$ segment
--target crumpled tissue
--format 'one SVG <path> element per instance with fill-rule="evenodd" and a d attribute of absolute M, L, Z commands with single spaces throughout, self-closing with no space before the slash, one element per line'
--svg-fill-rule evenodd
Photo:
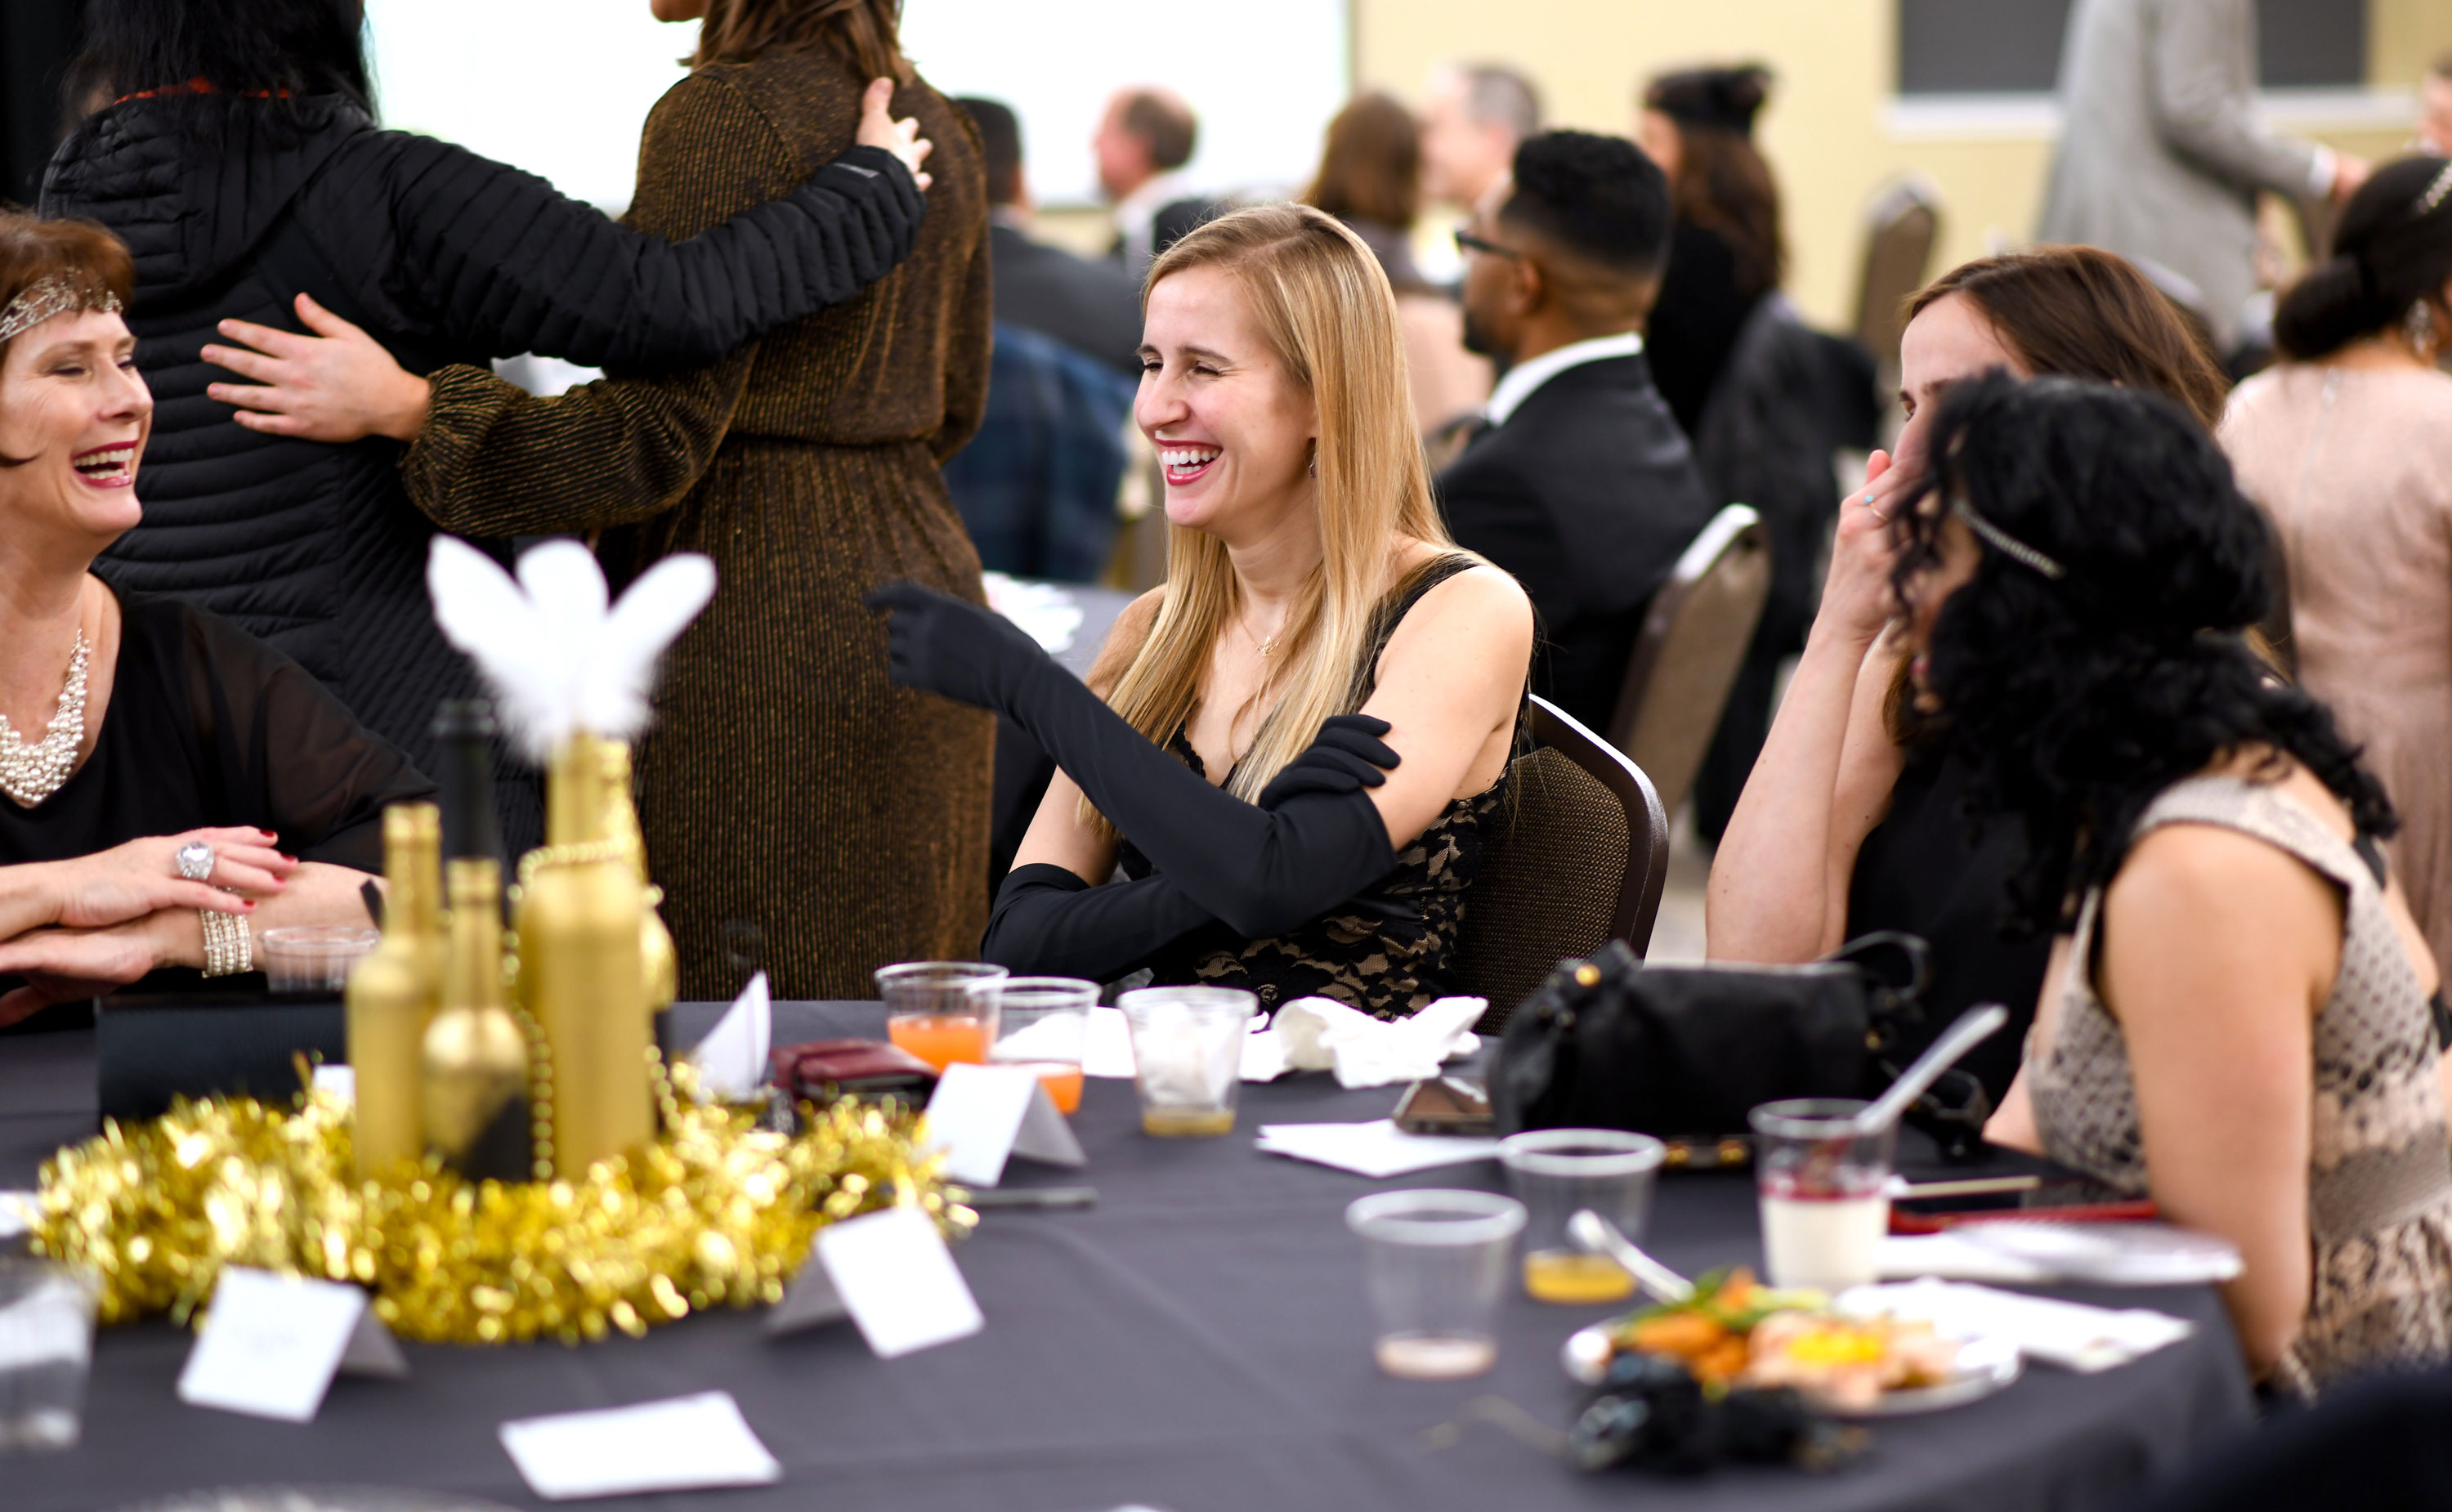
<path fill-rule="evenodd" d="M 1477 1043 L 1472 1028 L 1487 1008 L 1486 998 L 1455 995 L 1435 1000 L 1405 1021 L 1381 1021 L 1324 996 L 1300 998 L 1278 1008 L 1272 1028 L 1255 1036 L 1245 1054 L 1243 1075 L 1247 1081 L 1267 1081 L 1289 1070 L 1333 1070 L 1340 1086 L 1350 1090 L 1434 1077 L 1448 1059 L 1472 1051 Z"/>

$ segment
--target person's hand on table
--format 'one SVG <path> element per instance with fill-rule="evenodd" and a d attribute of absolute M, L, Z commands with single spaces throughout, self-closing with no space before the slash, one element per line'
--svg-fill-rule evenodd
<path fill-rule="evenodd" d="M 871 81 L 863 96 L 861 116 L 855 137 L 859 145 L 883 148 L 901 161 L 913 176 L 919 188 L 925 192 L 932 185 L 932 177 L 920 168 L 934 147 L 932 142 L 918 135 L 920 124 L 915 116 L 898 121 L 891 115 L 891 101 L 896 82 L 888 77 Z"/>
<path fill-rule="evenodd" d="M 1888 453 L 1876 450 L 1869 458 L 1865 485 L 1843 500 L 1815 628 L 1870 646 L 1896 611 L 1891 579 L 1897 557 L 1897 515 L 1914 496 L 1916 481 L 1909 470 L 1896 466 Z"/>
<path fill-rule="evenodd" d="M 138 981 L 156 969 L 180 966 L 201 968 L 205 962 L 202 929 L 196 910 L 179 906 L 99 930 L 55 927 L 30 931 L 0 944 L 0 976 L 22 976 L 26 984 L 0 996 L 0 1026 L 10 1025 L 52 1003 L 96 996 Z"/>
<path fill-rule="evenodd" d="M 207 344 L 202 350 L 202 360 L 254 381 L 253 385 L 214 382 L 206 390 L 211 399 L 239 407 L 234 419 L 243 427 L 271 435 L 338 443 L 378 434 L 404 442 L 413 442 L 422 430 L 430 401 L 430 383 L 402 368 L 388 349 L 363 329 L 324 308 L 303 292 L 294 302 L 300 319 L 315 335 L 300 335 L 239 320 L 224 320 L 217 328 L 224 337 L 244 345 Z"/>
<path fill-rule="evenodd" d="M 142 837 L 83 857 L 37 864 L 50 902 L 45 922 L 74 929 L 98 929 L 128 923 L 166 910 L 189 909 L 239 913 L 252 913 L 258 899 L 279 895 L 300 863 L 276 849 L 277 836 L 259 828 L 203 828 L 173 835 Z M 191 880 L 180 874 L 176 856 L 181 847 L 199 842 L 215 851 L 215 864 L 207 880 Z"/>

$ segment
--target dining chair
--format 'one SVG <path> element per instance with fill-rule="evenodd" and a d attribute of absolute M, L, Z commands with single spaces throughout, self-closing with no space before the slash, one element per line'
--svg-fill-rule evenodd
<path fill-rule="evenodd" d="M 1769 534 L 1754 508 L 1733 503 L 1721 510 L 1691 541 L 1653 598 L 1633 645 L 1608 733 L 1610 740 L 1650 777 L 1663 805 L 1673 814 L 1689 795 L 1746 657 L 1771 588 L 1772 563 Z"/>
<path fill-rule="evenodd" d="M 1611 939 L 1623 939 L 1639 957 L 1649 945 L 1665 884 L 1669 849 L 1669 816 L 1649 778 L 1636 763 L 1545 698 L 1531 696 L 1529 725 L 1534 747 L 1510 764 L 1510 793 L 1496 816 L 1467 904 L 1458 944 L 1457 973 L 1466 990 L 1490 1000 L 1479 1031 L 1496 1034 L 1515 1006 L 1533 992 L 1561 958 L 1588 956 Z"/>

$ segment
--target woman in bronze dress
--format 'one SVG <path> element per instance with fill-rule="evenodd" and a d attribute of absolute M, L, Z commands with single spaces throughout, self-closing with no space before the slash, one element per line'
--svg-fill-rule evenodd
<path fill-rule="evenodd" d="M 682 995 L 705 997 L 734 989 L 719 940 L 728 920 L 756 924 L 779 997 L 866 997 L 871 969 L 896 960 L 970 954 L 983 923 L 993 721 L 983 714 L 887 685 L 880 629 L 858 600 L 878 580 L 904 577 L 981 602 L 980 565 L 940 482 L 939 467 L 977 428 L 988 368 L 990 302 L 982 164 L 972 128 L 899 54 L 891 0 L 652 0 L 663 20 L 704 18 L 696 68 L 650 113 L 630 224 L 682 239 L 796 185 L 852 141 L 868 78 L 900 79 L 892 109 L 935 144 L 928 209 L 912 256 L 857 298 L 749 344 L 707 368 L 651 379 L 618 375 L 553 399 L 531 398 L 479 367 L 440 368 L 403 469 L 412 499 L 443 528 L 477 536 L 593 531 L 616 584 L 667 553 L 699 550 L 716 560 L 722 584 L 711 607 L 666 658 L 654 727 L 638 750 L 640 821 L 681 955 Z M 319 365 L 370 397 L 397 383 L 377 352 Z M 336 399 L 301 362 L 278 387 L 330 409 Z"/>

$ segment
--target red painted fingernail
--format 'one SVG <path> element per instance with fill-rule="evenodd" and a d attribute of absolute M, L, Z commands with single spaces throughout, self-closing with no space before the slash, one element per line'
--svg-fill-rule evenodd
<path fill-rule="evenodd" d="M 285 853 L 281 853 L 282 859 L 292 864 L 297 864 L 297 858 Z"/>

